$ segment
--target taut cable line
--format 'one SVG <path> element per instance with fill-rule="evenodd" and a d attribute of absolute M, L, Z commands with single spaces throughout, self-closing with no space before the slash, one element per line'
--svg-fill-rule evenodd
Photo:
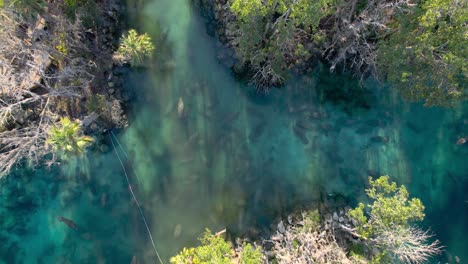
<path fill-rule="evenodd" d="M 160 263 L 160 264 L 164 264 L 157 250 L 150 230 L 145 217 L 142 209 L 138 200 L 135 195 L 131 185 L 130 182 L 128 175 L 122 160 L 120 156 L 117 151 L 116 146 L 112 137 L 110 137 L 113 148 L 116 155 L 123 169 L 128 186 L 128 187 L 135 202 L 142 218 L 148 234 L 152 245 L 155 252 Z M 123 149 L 120 143 L 111 130 L 112 135 L 114 136 L 116 141 L 119 145 L 123 153 L 128 157 L 126 153 Z"/>

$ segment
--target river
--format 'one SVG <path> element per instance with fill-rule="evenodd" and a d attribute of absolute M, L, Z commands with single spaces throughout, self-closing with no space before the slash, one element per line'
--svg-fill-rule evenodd
<path fill-rule="evenodd" d="M 217 232 L 227 226 L 229 234 L 253 237 L 268 234 L 276 221 L 292 212 L 326 203 L 332 206 L 354 205 L 365 198 L 364 190 L 368 175 L 390 175 L 391 179 L 407 186 L 412 195 L 420 198 L 426 207 L 426 219 L 421 226 L 431 229 L 447 248 L 440 260 L 446 262 L 458 256 L 464 264 L 468 259 L 468 223 L 468 145 L 455 146 L 457 138 L 468 134 L 468 109 L 466 104 L 453 109 L 425 108 L 421 104 L 404 102 L 394 91 L 376 81 L 366 81 L 363 87 L 353 78 L 344 74 L 332 74 L 320 64 L 304 77 L 292 76 L 283 89 L 273 89 L 267 94 L 257 92 L 233 75 L 225 59 L 218 59 L 226 54 L 219 42 L 207 32 L 207 22 L 189 0 L 145 0 L 129 4 L 131 26 L 149 33 L 155 41 L 157 53 L 147 70 L 133 70 L 127 74 L 125 87 L 134 104 L 130 112 L 130 126 L 124 130 L 106 134 L 104 139 L 108 149 L 104 151 L 90 151 L 85 158 L 70 161 L 51 169 L 19 169 L 0 182 L 0 263 L 129 263 L 134 255 L 144 263 L 156 263 L 156 257 L 141 217 L 129 191 L 126 175 L 146 217 L 158 251 L 165 262 L 184 246 L 195 246 L 197 236 L 207 227 Z M 58 215 L 70 218 L 78 225 L 74 231 L 57 220 Z"/>

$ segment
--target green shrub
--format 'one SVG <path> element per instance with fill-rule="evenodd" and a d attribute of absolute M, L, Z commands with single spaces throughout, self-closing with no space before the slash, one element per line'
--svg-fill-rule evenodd
<path fill-rule="evenodd" d="M 96 95 L 91 96 L 87 101 L 85 106 L 88 114 L 90 114 L 94 112 L 99 113 L 100 113 L 106 110 L 105 108 L 106 106 L 106 101 L 105 96 L 100 94 L 96 94 Z"/>
<path fill-rule="evenodd" d="M 263 256 L 259 247 L 255 248 L 250 244 L 246 243 L 244 243 L 243 248 L 240 259 L 240 264 L 255 264 L 262 263 Z"/>
<path fill-rule="evenodd" d="M 239 261 L 236 259 L 236 255 L 231 243 L 224 240 L 221 236 L 213 235 L 210 230 L 207 229 L 202 237 L 199 239 L 202 245 L 194 248 L 184 248 L 180 253 L 175 256 L 170 258 L 170 263 L 175 264 L 232 264 L 236 263 L 245 264 L 255 264 L 262 263 L 262 254 L 259 248 L 255 249 L 252 245 L 245 243 L 241 252 Z"/>
<path fill-rule="evenodd" d="M 124 61 L 128 61 L 134 64 L 141 64 L 145 58 L 151 57 L 153 52 L 155 48 L 150 37 L 147 33 L 143 34 L 138 34 L 136 30 L 132 29 L 128 31 L 128 34 L 122 36 L 121 41 L 117 54 L 121 56 Z"/>
<path fill-rule="evenodd" d="M 62 155 L 66 158 L 72 155 L 79 155 L 83 154 L 86 148 L 93 140 L 92 138 L 88 136 L 82 135 L 79 122 L 70 120 L 68 117 L 64 117 L 55 125 L 49 130 L 47 142 L 52 148 L 56 152 Z"/>
<path fill-rule="evenodd" d="M 42 11 L 44 6 L 44 1 L 42 0 L 20 0 L 4 1 L 2 0 L 2 4 L 6 6 L 10 6 L 14 7 L 18 9 L 22 12 L 26 14 L 29 13 L 36 13 Z"/>

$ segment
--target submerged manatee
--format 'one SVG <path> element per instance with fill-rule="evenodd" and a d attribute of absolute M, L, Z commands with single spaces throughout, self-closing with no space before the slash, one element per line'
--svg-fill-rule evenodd
<path fill-rule="evenodd" d="M 181 97 L 179 97 L 177 109 L 178 115 L 180 117 L 182 117 L 184 113 L 184 103 Z"/>
<path fill-rule="evenodd" d="M 456 142 L 456 145 L 462 145 L 466 143 L 467 142 L 467 138 L 461 137 L 463 138 L 459 138 Z"/>
<path fill-rule="evenodd" d="M 72 229 L 77 230 L 77 227 L 75 223 L 71 220 L 61 216 L 57 218 L 59 222 L 63 222 L 64 223 L 69 227 Z"/>
<path fill-rule="evenodd" d="M 304 130 L 300 128 L 296 125 L 294 125 L 293 124 L 292 129 L 294 133 L 300 140 L 304 145 L 306 145 L 310 142 L 309 141 L 306 135 Z"/>

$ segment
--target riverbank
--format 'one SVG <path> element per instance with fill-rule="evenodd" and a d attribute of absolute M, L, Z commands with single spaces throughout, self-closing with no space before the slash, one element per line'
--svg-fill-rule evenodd
<path fill-rule="evenodd" d="M 124 1 L 112 0 L 96 3 L 92 1 L 58 3 L 47 1 L 36 3 L 23 2 L 5 3 L 2 9 L 2 26 L 1 59 L 8 62 L 1 65 L 2 72 L 0 83 L 2 104 L 0 110 L 0 129 L 2 141 L 0 147 L 0 174 L 5 175 L 14 167 L 25 160 L 31 160 L 30 165 L 54 164 L 56 160 L 55 155 L 47 145 L 47 139 L 49 128 L 54 126 L 62 118 L 66 117 L 81 123 L 81 130 L 86 134 L 94 136 L 97 141 L 96 147 L 104 151 L 107 149 L 100 144 L 100 134 L 111 128 L 122 128 L 128 125 L 127 114 L 124 110 L 131 97 L 121 89 L 127 66 L 114 59 L 114 54 L 118 48 L 122 32 L 126 25 L 124 18 L 126 10 Z M 18 138 L 13 143 L 8 140 L 14 137 Z"/>

